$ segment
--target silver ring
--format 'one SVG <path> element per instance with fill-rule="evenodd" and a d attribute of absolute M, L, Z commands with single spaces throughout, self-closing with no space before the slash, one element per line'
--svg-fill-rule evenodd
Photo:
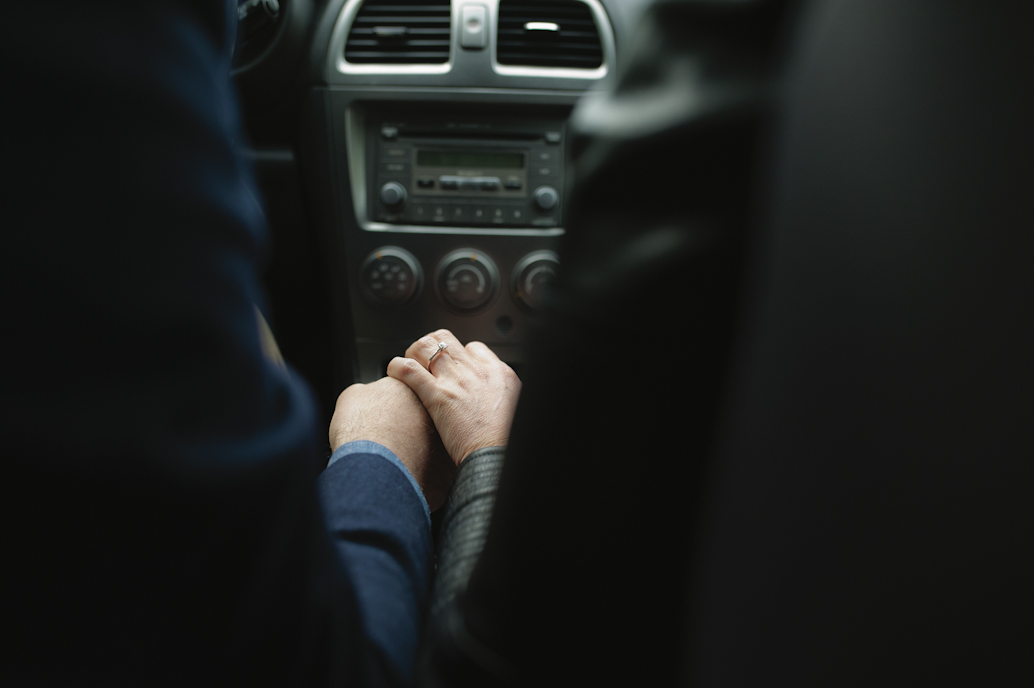
<path fill-rule="evenodd" d="M 430 366 L 431 361 L 440 353 L 445 350 L 448 346 L 448 342 L 439 342 L 437 350 L 432 354 L 428 360 L 428 366 Z"/>

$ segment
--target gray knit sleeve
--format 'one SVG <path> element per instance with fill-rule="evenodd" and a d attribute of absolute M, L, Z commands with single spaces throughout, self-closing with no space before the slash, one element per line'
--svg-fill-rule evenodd
<path fill-rule="evenodd" d="M 505 447 L 490 447 L 474 451 L 461 463 L 456 475 L 442 524 L 437 570 L 431 609 L 432 618 L 440 615 L 443 609 L 455 602 L 456 596 L 464 590 L 485 542 L 504 460 Z"/>
<path fill-rule="evenodd" d="M 461 607 L 464 591 L 485 545 L 504 461 L 505 447 L 490 447 L 473 452 L 461 464 L 457 472 L 442 523 L 436 574 L 429 621 L 419 662 L 418 685 L 422 688 L 457 688 L 513 685 L 512 672 L 507 662 L 469 634 Z"/>

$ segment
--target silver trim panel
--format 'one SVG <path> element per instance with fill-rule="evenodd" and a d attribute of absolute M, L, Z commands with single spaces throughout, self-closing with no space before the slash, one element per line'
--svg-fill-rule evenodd
<path fill-rule="evenodd" d="M 403 65 L 351 64 L 344 59 L 344 50 L 349 31 L 363 0 L 347 0 L 335 21 L 325 65 L 325 77 L 328 84 L 458 87 L 583 90 L 597 86 L 602 79 L 615 71 L 617 62 L 615 35 L 607 13 L 600 0 L 578 0 L 590 8 L 598 30 L 603 56 L 602 66 L 594 69 L 552 68 L 499 65 L 496 59 L 499 0 L 470 0 L 474 4 L 487 8 L 488 44 L 485 50 L 464 50 L 459 47 L 461 31 L 462 11 L 468 0 L 451 0 L 451 18 L 450 57 L 448 63 L 435 65 Z"/>

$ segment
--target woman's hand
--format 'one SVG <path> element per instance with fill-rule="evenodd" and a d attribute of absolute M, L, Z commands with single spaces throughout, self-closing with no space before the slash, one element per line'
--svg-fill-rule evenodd
<path fill-rule="evenodd" d="M 396 357 L 388 365 L 387 372 L 389 376 L 403 382 L 415 392 L 433 420 L 446 450 L 457 466 L 471 453 L 481 448 L 506 445 L 522 383 L 512 369 L 504 363 L 482 342 L 470 342 L 464 348 L 450 331 L 441 329 L 416 341 L 407 349 L 405 358 Z"/>

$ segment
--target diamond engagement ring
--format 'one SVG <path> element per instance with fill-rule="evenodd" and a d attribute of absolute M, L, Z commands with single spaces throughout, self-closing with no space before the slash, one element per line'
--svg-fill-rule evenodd
<path fill-rule="evenodd" d="M 428 366 L 434 358 L 436 356 L 443 351 L 448 347 L 448 342 L 439 342 L 438 345 L 437 350 L 432 354 L 428 360 Z"/>

